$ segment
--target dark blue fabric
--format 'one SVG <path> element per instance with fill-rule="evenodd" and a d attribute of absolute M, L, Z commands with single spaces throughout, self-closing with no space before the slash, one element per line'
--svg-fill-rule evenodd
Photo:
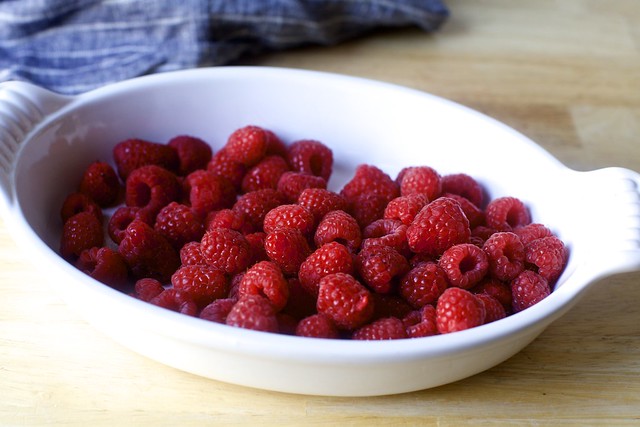
<path fill-rule="evenodd" d="M 146 74 L 209 65 L 226 65 L 244 56 L 268 50 L 280 50 L 303 45 L 331 45 L 362 35 L 371 30 L 382 27 L 416 26 L 426 31 L 436 31 L 448 17 L 448 10 L 441 0 L 244 0 L 236 1 L 226 0 L 5 0 L 0 2 L 0 80 L 26 80 L 60 93 L 76 94 L 113 82 Z"/>

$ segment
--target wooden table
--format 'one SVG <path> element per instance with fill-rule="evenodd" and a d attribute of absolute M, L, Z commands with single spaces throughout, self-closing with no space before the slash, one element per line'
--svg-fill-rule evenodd
<path fill-rule="evenodd" d="M 640 425 L 640 272 L 602 279 L 569 314 L 556 322 L 526 349 L 501 365 L 463 381 L 422 392 L 375 398 L 336 398 L 297 396 L 250 389 L 196 377 L 144 358 L 100 335 L 65 305 L 47 286 L 47 277 L 36 272 L 8 236 L 5 226 L 0 224 L 0 426 L 52 424 L 57 426 L 138 425 L 198 426 L 216 424 L 273 425 L 329 424 L 334 425 L 458 425 L 463 423 L 537 425 Z M 568 0 L 562 1 L 450 0 L 451 18 L 442 31 L 430 36 L 416 29 L 387 30 L 335 47 L 306 48 L 265 56 L 252 61 L 256 64 L 334 71 L 397 83 L 447 97 L 491 115 L 530 136 L 572 168 L 586 170 L 613 165 L 640 170 L 640 2 L 633 0 Z"/>

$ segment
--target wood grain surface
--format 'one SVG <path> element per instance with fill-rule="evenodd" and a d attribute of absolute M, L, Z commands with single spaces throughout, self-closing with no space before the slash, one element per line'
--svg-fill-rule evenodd
<path fill-rule="evenodd" d="M 521 352 L 498 367 L 459 382 L 424 391 L 394 396 L 367 398 L 336 398 L 301 396 L 255 390 L 204 379 L 172 369 L 138 355 L 101 335 L 74 313 L 49 288 L 46 275 L 35 272 L 26 254 L 20 252 L 0 221 L 0 426 L 96 426 L 129 425 L 148 426 L 259 425 L 577 425 L 640 425 L 640 272 L 609 277 L 594 285 L 580 303 Z M 440 32 L 430 35 L 415 29 L 384 30 L 335 47 L 313 47 L 266 55 L 252 60 L 252 64 L 324 70 L 388 81 L 440 95 L 489 114 L 529 136 L 569 166 L 582 171 L 616 165 L 640 171 L 640 3 L 636 0 L 548 0 L 526 1 L 492 0 L 450 0 L 451 19 Z"/>

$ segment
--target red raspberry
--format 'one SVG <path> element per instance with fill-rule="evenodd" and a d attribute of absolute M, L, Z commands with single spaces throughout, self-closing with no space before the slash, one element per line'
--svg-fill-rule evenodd
<path fill-rule="evenodd" d="M 403 323 L 400 319 L 393 317 L 388 317 L 373 321 L 373 322 L 363 326 L 356 330 L 352 335 L 352 339 L 357 340 L 387 340 L 407 338 L 405 327 Z"/>
<path fill-rule="evenodd" d="M 387 294 L 395 290 L 395 286 L 398 279 L 408 272 L 410 268 L 408 262 L 405 257 L 392 247 L 381 245 L 373 245 L 363 249 L 356 257 L 356 268 L 360 276 L 366 285 L 378 293 Z"/>
<path fill-rule="evenodd" d="M 279 228 L 267 234 L 264 245 L 268 257 L 278 265 L 286 275 L 293 275 L 297 274 L 301 264 L 311 252 L 310 248 L 306 239 L 299 230 L 288 228 Z"/>
<path fill-rule="evenodd" d="M 486 274 L 489 268 L 489 262 L 486 253 L 480 248 L 472 244 L 466 243 L 451 246 L 445 251 L 439 259 L 438 264 L 446 274 L 450 286 L 455 286 L 465 289 L 469 289 L 482 280 Z"/>
<path fill-rule="evenodd" d="M 197 241 L 193 241 L 185 244 L 180 250 L 179 254 L 182 266 L 191 265 L 207 265 L 207 263 L 201 252 L 201 243 Z"/>
<path fill-rule="evenodd" d="M 104 237 L 102 225 L 95 215 L 86 211 L 75 214 L 64 223 L 62 233 L 60 244 L 60 252 L 63 257 L 67 259 L 72 259 L 80 256 L 83 251 L 96 247 L 101 247 L 104 242 Z"/>
<path fill-rule="evenodd" d="M 476 239 L 482 246 L 486 240 L 493 234 L 498 231 L 490 227 L 485 226 L 481 225 L 473 228 L 471 232 L 471 237 Z"/>
<path fill-rule="evenodd" d="M 116 202 L 120 192 L 120 181 L 114 169 L 107 163 L 100 161 L 95 161 L 88 166 L 83 175 L 79 187 L 79 192 L 85 194 L 101 207 L 107 207 L 112 205 Z"/>
<path fill-rule="evenodd" d="M 238 211 L 231 209 L 220 209 L 222 210 L 210 212 L 207 216 L 206 221 L 206 229 L 221 228 L 229 228 L 238 231 L 243 234 L 249 234 L 254 232 L 254 228 L 247 220 L 247 218 L 244 212 Z"/>
<path fill-rule="evenodd" d="M 199 317 L 206 320 L 224 324 L 226 323 L 227 316 L 237 301 L 236 299 L 228 298 L 221 298 L 223 299 L 218 299 L 212 302 L 208 305 L 200 312 Z"/>
<path fill-rule="evenodd" d="M 328 147 L 319 141 L 311 140 L 301 140 L 293 143 L 289 146 L 288 153 L 288 161 L 294 171 L 301 172 L 316 176 L 322 177 L 325 181 L 329 180 L 332 172 L 333 162 L 333 153 Z"/>
<path fill-rule="evenodd" d="M 286 313 L 282 312 L 276 313 L 276 318 L 278 322 L 278 329 L 279 333 L 289 335 L 294 335 L 298 324 L 298 320 L 292 316 Z"/>
<path fill-rule="evenodd" d="M 113 157 L 115 161 L 118 174 L 123 181 L 127 179 L 130 173 L 134 170 L 147 165 L 156 165 L 171 171 L 177 171 L 179 164 L 178 154 L 174 148 L 167 145 L 138 139 L 130 139 L 118 143 L 113 149 Z"/>
<path fill-rule="evenodd" d="M 383 200 L 387 203 L 400 195 L 400 190 L 398 184 L 394 181 L 385 173 L 377 167 L 372 165 L 362 164 L 357 167 L 351 180 L 345 184 L 340 193 L 344 197 L 353 204 L 359 195 L 366 194 L 373 194 L 381 196 Z"/>
<path fill-rule="evenodd" d="M 196 316 L 198 312 L 198 309 L 196 304 L 189 293 L 178 289 L 170 288 L 165 290 L 149 301 L 151 304 L 184 314 L 191 316 Z"/>
<path fill-rule="evenodd" d="M 373 319 L 378 319 L 386 317 L 392 317 L 403 318 L 414 309 L 405 299 L 398 295 L 394 294 L 385 294 L 371 293 L 374 301 L 374 312 Z"/>
<path fill-rule="evenodd" d="M 119 244 L 118 250 L 125 260 L 136 279 L 147 277 L 155 278 L 163 283 L 169 282 L 171 276 L 177 269 L 180 265 L 180 259 L 178 253 L 164 237 L 150 226 L 142 221 L 138 220 L 134 220 L 127 228 L 123 238 Z"/>
<path fill-rule="evenodd" d="M 279 267 L 275 263 L 268 261 L 261 261 L 249 268 L 243 276 L 239 284 L 238 295 L 240 299 L 247 295 L 258 295 L 267 298 L 276 312 L 282 310 L 287 303 L 289 296 L 289 290 L 288 283 Z"/>
<path fill-rule="evenodd" d="M 236 191 L 232 184 L 227 179 L 204 170 L 197 170 L 186 177 L 183 184 L 183 190 L 188 200 L 188 202 L 197 214 L 204 217 L 210 212 L 231 207 L 235 203 L 236 197 Z"/>
<path fill-rule="evenodd" d="M 410 256 L 409 261 L 411 267 L 414 268 L 419 265 L 426 262 L 437 262 L 437 257 L 436 257 L 422 253 L 418 253 L 420 254 L 415 254 Z"/>
<path fill-rule="evenodd" d="M 474 294 L 461 288 L 456 287 L 452 287 L 446 289 L 439 299 L 436 306 L 436 317 L 438 330 L 441 334 L 456 332 L 482 325 L 485 319 L 484 305 L 477 300 Z"/>
<path fill-rule="evenodd" d="M 239 288 L 240 282 L 241 282 L 245 272 L 241 272 L 232 276 L 230 283 L 229 293 L 228 294 L 228 298 L 231 298 L 237 300 L 239 299 Z"/>
<path fill-rule="evenodd" d="M 320 280 L 317 307 L 318 312 L 326 315 L 334 322 L 339 329 L 348 330 L 353 330 L 367 323 L 372 317 L 374 310 L 373 300 L 370 292 L 359 282 L 353 276 L 343 273 L 335 273 L 324 277 Z"/>
<path fill-rule="evenodd" d="M 418 213 L 429 201 L 428 196 L 418 193 L 411 195 L 398 197 L 390 201 L 385 208 L 383 218 L 388 219 L 400 220 L 404 225 L 410 225 Z"/>
<path fill-rule="evenodd" d="M 285 159 L 282 157 L 273 155 L 275 156 L 268 156 L 263 159 L 257 164 L 247 171 L 243 178 L 241 185 L 241 190 L 245 193 L 267 188 L 276 189 L 280 178 L 285 172 L 289 171 L 289 167 Z"/>
<path fill-rule="evenodd" d="M 536 304 L 551 294 L 550 288 L 546 279 L 540 275 L 530 270 L 524 270 L 510 283 L 512 294 L 512 307 L 514 312 L 519 312 Z"/>
<path fill-rule="evenodd" d="M 76 267 L 93 278 L 115 289 L 123 291 L 127 285 L 128 273 L 127 265 L 121 255 L 117 252 L 107 247 L 93 247 L 82 252 L 76 262 Z"/>
<path fill-rule="evenodd" d="M 180 200 L 181 194 L 181 186 L 176 177 L 173 173 L 161 167 L 154 165 L 147 165 L 131 171 L 126 182 L 126 190 L 125 198 L 127 206 L 145 208 L 157 213 L 161 209 L 172 201 Z"/>
<path fill-rule="evenodd" d="M 258 163 L 266 154 L 269 138 L 265 130 L 257 126 L 249 125 L 234 131 L 229 137 L 225 146 L 226 153 L 231 159 L 248 167 L 252 166 Z"/>
<path fill-rule="evenodd" d="M 356 220 L 351 215 L 341 210 L 328 212 L 317 226 L 314 237 L 314 241 L 317 247 L 319 247 L 330 242 L 335 241 L 342 243 L 353 253 L 357 252 L 361 244 L 362 239 L 361 230 Z"/>
<path fill-rule="evenodd" d="M 413 267 L 401 280 L 399 288 L 400 295 L 415 308 L 420 308 L 429 304 L 435 304 L 440 295 L 449 287 L 446 274 L 435 262 L 426 262 Z"/>
<path fill-rule="evenodd" d="M 431 201 L 436 199 L 442 191 L 441 177 L 436 170 L 428 166 L 416 166 L 405 168 L 404 172 L 401 172 L 401 179 L 399 182 L 401 195 L 406 196 L 414 194 L 424 194 Z"/>
<path fill-rule="evenodd" d="M 484 212 L 470 201 L 463 197 L 456 194 L 444 193 L 441 197 L 447 197 L 457 201 L 460 205 L 463 212 L 469 221 L 470 225 L 472 229 L 485 223 L 485 219 Z"/>
<path fill-rule="evenodd" d="M 402 319 L 405 326 L 407 335 L 410 338 L 426 337 L 436 335 L 439 333 L 437 326 L 436 308 L 431 305 L 426 305 L 418 311 L 412 312 L 418 315 L 409 315 Z M 416 317 L 416 320 L 413 320 L 412 317 Z"/>
<path fill-rule="evenodd" d="M 493 278 L 488 278 L 472 289 L 472 292 L 476 294 L 485 293 L 497 299 L 505 309 L 506 313 L 510 313 L 512 308 L 512 299 L 511 288 L 509 284 Z"/>
<path fill-rule="evenodd" d="M 351 201 L 352 205 L 351 211 L 361 228 L 364 228 L 373 222 L 383 217 L 387 202 L 386 197 L 381 195 L 366 193 L 354 197 Z"/>
<path fill-rule="evenodd" d="M 302 319 L 298 324 L 295 331 L 295 335 L 305 337 L 335 339 L 339 338 L 339 331 L 329 317 L 323 314 L 315 314 Z"/>
<path fill-rule="evenodd" d="M 267 156 L 274 155 L 280 156 L 286 159 L 287 155 L 288 149 L 286 145 L 272 130 L 264 129 L 266 135 L 267 141 L 267 149 L 266 154 Z"/>
<path fill-rule="evenodd" d="M 362 232 L 364 239 L 362 243 L 363 248 L 374 245 L 382 245 L 389 246 L 395 249 L 402 255 L 409 255 L 409 249 L 406 237 L 407 226 L 398 220 L 386 219 L 379 219 L 366 226 Z"/>
<path fill-rule="evenodd" d="M 187 265 L 179 268 L 171 277 L 171 282 L 174 288 L 184 291 L 189 293 L 199 308 L 203 308 L 215 300 L 226 297 L 228 290 L 228 282 L 224 272 L 207 265 Z"/>
<path fill-rule="evenodd" d="M 484 196 L 484 192 L 482 186 L 472 177 L 463 173 L 459 173 L 455 174 L 443 175 L 441 179 L 442 187 L 442 193 L 446 193 L 455 194 L 463 197 L 473 203 L 476 207 L 480 208 L 483 206 Z"/>
<path fill-rule="evenodd" d="M 65 199 L 62 206 L 60 214 L 63 224 L 70 218 L 76 214 L 82 212 L 88 212 L 95 216 L 101 223 L 103 219 L 102 211 L 99 205 L 86 195 L 81 193 L 70 193 Z"/>
<path fill-rule="evenodd" d="M 162 208 L 156 217 L 154 228 L 163 235 L 178 250 L 187 243 L 200 240 L 204 233 L 204 226 L 200 216 L 195 213 L 190 207 L 176 202 L 172 202 Z"/>
<path fill-rule="evenodd" d="M 249 244 L 244 236 L 240 233 L 234 230 L 223 228 L 218 228 L 207 231 L 201 239 L 201 245 L 200 249 L 207 264 L 228 274 L 236 274 L 246 269 L 252 257 Z"/>
<path fill-rule="evenodd" d="M 514 197 L 501 197 L 490 201 L 485 210 L 485 215 L 486 225 L 498 231 L 510 231 L 515 228 L 529 224 L 531 220 L 530 215 L 528 210 L 522 201 Z"/>
<path fill-rule="evenodd" d="M 556 282 L 563 270 L 567 260 L 567 251 L 563 242 L 557 236 L 550 236 L 534 240 L 525 247 L 525 257 L 527 268 L 532 269 L 546 279 L 548 283 L 552 285 Z"/>
<path fill-rule="evenodd" d="M 418 214 L 407 230 L 407 238 L 410 249 L 414 252 L 432 255 L 439 255 L 452 245 L 468 242 L 470 235 L 469 221 L 464 214 L 458 202 L 446 197 L 441 197 L 426 205 Z"/>
<path fill-rule="evenodd" d="M 326 189 L 327 185 L 327 181 L 323 177 L 316 176 L 301 172 L 288 171 L 281 175 L 277 185 L 277 190 L 283 194 L 289 203 L 296 203 L 302 192 L 309 188 L 315 188 Z"/>
<path fill-rule="evenodd" d="M 224 178 L 232 184 L 236 190 L 240 189 L 243 178 L 246 173 L 246 168 L 242 163 L 232 160 L 228 155 L 224 148 L 214 154 L 207 166 L 207 171 L 217 176 Z"/>
<path fill-rule="evenodd" d="M 303 206 L 295 204 L 285 204 L 274 208 L 266 214 L 264 219 L 263 228 L 266 233 L 272 232 L 279 228 L 294 228 L 300 231 L 306 237 L 312 237 L 315 230 L 315 219 L 313 215 L 308 209 Z"/>
<path fill-rule="evenodd" d="M 119 244 L 123 237 L 124 237 L 126 228 L 135 220 L 139 220 L 144 222 L 149 225 L 153 225 L 155 221 L 155 213 L 148 209 L 143 209 L 135 207 L 121 206 L 114 211 L 107 224 L 107 232 L 114 243 Z"/>
<path fill-rule="evenodd" d="M 484 243 L 483 248 L 488 257 L 491 275 L 497 279 L 504 281 L 509 281 L 515 278 L 524 268 L 525 251 L 524 246 L 517 235 L 511 232 L 497 232 L 490 236 Z"/>
<path fill-rule="evenodd" d="M 552 231 L 544 225 L 537 223 L 531 223 L 524 226 L 518 227 L 513 230 L 513 231 L 520 239 L 523 245 L 527 245 L 534 240 L 545 237 L 553 236 Z"/>
<path fill-rule="evenodd" d="M 321 278 L 327 275 L 339 272 L 349 274 L 354 274 L 354 267 L 353 256 L 347 247 L 337 242 L 330 242 L 317 249 L 303 261 L 299 268 L 298 277 L 303 288 L 309 293 L 315 296 L 318 296 L 318 285 Z"/>
<path fill-rule="evenodd" d="M 134 296 L 139 299 L 146 302 L 150 302 L 154 298 L 162 293 L 165 289 L 162 285 L 157 279 L 147 278 L 143 278 L 136 281 L 134 287 Z"/>
<path fill-rule="evenodd" d="M 264 218 L 269 211 L 278 206 L 286 202 L 284 195 L 276 190 L 270 189 L 263 189 L 244 194 L 238 198 L 232 209 L 237 212 L 241 212 L 245 216 L 247 221 L 255 231 L 262 231 Z"/>
<path fill-rule="evenodd" d="M 227 315 L 226 324 L 237 327 L 259 331 L 272 332 L 278 332 L 278 322 L 275 311 L 269 301 L 264 297 L 257 295 L 247 295 L 238 300 Z"/>
<path fill-rule="evenodd" d="M 485 315 L 485 319 L 484 324 L 489 323 L 506 317 L 506 312 L 504 308 L 500 302 L 494 297 L 484 293 L 480 293 L 475 295 L 477 300 L 484 306 Z"/>
<path fill-rule="evenodd" d="M 329 190 L 321 188 L 307 188 L 300 193 L 297 202 L 300 205 L 304 206 L 312 212 L 317 223 L 328 213 L 335 210 L 348 210 L 348 205 L 345 199 L 338 194 Z"/>
<path fill-rule="evenodd" d="M 297 319 L 301 319 L 316 314 L 316 297 L 307 291 L 301 284 L 298 278 L 293 277 L 288 279 L 289 293 L 289 298 L 286 306 L 282 311 Z"/>
<path fill-rule="evenodd" d="M 180 135 L 173 138 L 168 142 L 168 146 L 174 148 L 177 154 L 179 161 L 179 165 L 177 169 L 178 175 L 185 176 L 199 169 L 205 169 L 212 157 L 212 149 L 206 142 L 199 138 L 187 135 Z"/>

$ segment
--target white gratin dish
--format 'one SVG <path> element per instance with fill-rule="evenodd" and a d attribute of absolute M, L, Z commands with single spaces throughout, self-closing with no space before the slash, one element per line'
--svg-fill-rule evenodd
<path fill-rule="evenodd" d="M 520 351 L 574 305 L 589 286 L 607 276 L 640 269 L 640 174 L 624 168 L 607 168 L 583 173 L 569 169 L 525 136 L 486 116 L 452 102 L 419 91 L 364 79 L 318 72 L 264 67 L 216 67 L 147 76 L 114 84 L 77 96 L 62 96 L 24 82 L 0 83 L 0 211 L 10 233 L 61 295 L 93 325 L 128 348 L 175 368 L 213 379 L 268 390 L 314 395 L 363 396 L 393 394 L 429 388 L 459 380 L 493 367 Z M 364 342 L 305 338 L 245 330 L 186 316 L 142 302 L 108 287 L 83 274 L 57 254 L 61 228 L 59 210 L 64 197 L 75 188 L 86 165 L 95 159 L 111 159 L 113 145 L 132 136 L 162 143 L 179 134 L 197 135 L 219 149 L 232 131 L 250 123 L 269 128 L 287 142 L 310 137 L 332 148 L 336 161 L 329 188 L 338 189 L 352 176 L 356 164 L 372 163 L 394 177 L 403 166 L 428 165 L 443 173 L 466 172 L 485 186 L 491 198 L 506 195 L 518 197 L 529 206 L 534 221 L 546 224 L 566 243 L 570 251 L 569 262 L 553 293 L 535 306 L 507 318 L 466 331 L 418 339 Z M 606 232 L 597 225 L 607 222 Z"/>

